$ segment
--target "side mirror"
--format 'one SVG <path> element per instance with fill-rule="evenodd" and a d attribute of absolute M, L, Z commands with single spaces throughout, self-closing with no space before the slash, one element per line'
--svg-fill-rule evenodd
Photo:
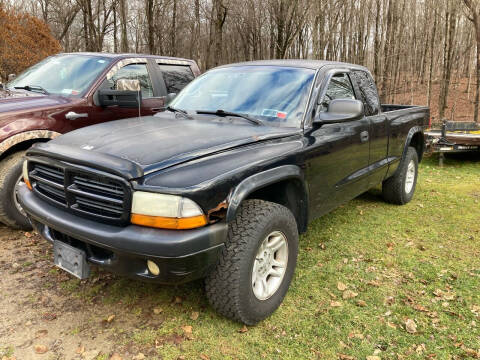
<path fill-rule="evenodd" d="M 138 108 L 141 104 L 142 99 L 141 96 L 141 89 L 139 80 L 135 79 L 118 79 L 116 82 L 116 90 L 104 89 L 98 89 L 98 102 L 100 106 L 105 107 L 112 106 L 116 106 L 124 108 Z"/>
<path fill-rule="evenodd" d="M 9 74 L 7 80 L 8 82 L 12 81 L 16 78 L 16 74 L 12 73 L 13 74 Z"/>
<path fill-rule="evenodd" d="M 364 107 L 363 103 L 359 100 L 349 99 L 334 99 L 329 103 L 327 112 L 320 112 L 314 120 L 314 124 L 334 123 L 343 122 L 349 121 L 361 118 L 364 114 Z"/>
<path fill-rule="evenodd" d="M 165 101 L 165 105 L 168 105 L 177 95 L 177 93 L 170 93 L 166 96 Z"/>

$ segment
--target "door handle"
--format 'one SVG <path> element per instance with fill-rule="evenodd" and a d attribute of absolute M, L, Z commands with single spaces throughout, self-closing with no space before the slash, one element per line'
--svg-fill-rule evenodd
<path fill-rule="evenodd" d="M 151 108 L 151 111 L 156 112 L 160 112 L 165 110 L 165 107 L 157 107 L 155 108 Z"/>
<path fill-rule="evenodd" d="M 75 120 L 79 118 L 88 118 L 88 114 L 86 113 L 79 113 L 81 114 L 71 111 L 65 115 L 65 118 L 68 120 Z"/>
<path fill-rule="evenodd" d="M 360 134 L 360 138 L 362 143 L 367 142 L 369 139 L 369 135 L 368 131 L 362 131 Z"/>

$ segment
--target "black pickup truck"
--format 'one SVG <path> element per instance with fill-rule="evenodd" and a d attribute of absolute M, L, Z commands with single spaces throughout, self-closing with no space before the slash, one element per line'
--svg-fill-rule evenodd
<path fill-rule="evenodd" d="M 174 284 L 206 277 L 206 293 L 212 306 L 223 315 L 248 324 L 254 324 L 271 314 L 281 303 L 289 287 L 296 264 L 300 234 L 306 231 L 309 222 L 382 182 L 385 201 L 397 204 L 407 204 L 414 194 L 418 168 L 424 149 L 424 129 L 429 121 L 429 108 L 415 106 L 381 105 L 370 73 L 366 68 L 345 63 L 299 60 L 272 60 L 226 65 L 209 71 L 192 82 L 171 102 L 168 111 L 151 116 L 127 119 L 96 125 L 71 132 L 47 143 L 37 144 L 27 152 L 24 168 L 25 185 L 19 189 L 19 199 L 37 231 L 53 244 L 55 264 L 80 278 L 88 277 L 90 264 L 98 265 L 117 273 L 148 281 Z"/>

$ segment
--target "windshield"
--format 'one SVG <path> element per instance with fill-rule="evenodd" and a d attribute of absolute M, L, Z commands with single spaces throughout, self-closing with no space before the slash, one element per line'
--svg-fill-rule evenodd
<path fill-rule="evenodd" d="M 236 66 L 211 70 L 187 85 L 170 104 L 172 108 L 189 111 L 213 111 L 221 110 L 228 112 L 244 114 L 275 126 L 296 127 L 301 125 L 315 71 L 310 69 L 267 66 Z"/>
<path fill-rule="evenodd" d="M 15 79 L 7 84 L 9 89 L 18 88 L 31 87 L 36 89 L 40 88 L 51 94 L 76 97 L 82 96 L 87 90 L 91 84 L 105 69 L 110 64 L 111 59 L 104 57 L 81 55 L 73 54 L 75 55 L 60 55 L 49 57 L 24 71 Z"/>

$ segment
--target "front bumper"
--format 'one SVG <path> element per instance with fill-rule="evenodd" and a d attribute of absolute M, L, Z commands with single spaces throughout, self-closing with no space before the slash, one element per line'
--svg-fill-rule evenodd
<path fill-rule="evenodd" d="M 176 284 L 204 277 L 215 265 L 226 240 L 228 226 L 224 223 L 213 224 L 202 228 L 187 230 L 164 230 L 131 225 L 124 227 L 114 226 L 79 217 L 51 205 L 40 199 L 25 186 L 20 186 L 18 193 L 20 203 L 29 216 L 35 229 L 48 241 L 61 240 L 86 251 L 88 262 L 101 266 L 115 273 L 152 282 Z M 147 260 L 153 260 L 160 268 L 160 275 L 155 276 L 148 271 Z"/>

